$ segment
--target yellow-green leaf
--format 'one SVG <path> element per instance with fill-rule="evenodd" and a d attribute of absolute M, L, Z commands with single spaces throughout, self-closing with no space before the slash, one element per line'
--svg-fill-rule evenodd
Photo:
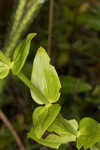
<path fill-rule="evenodd" d="M 76 141 L 76 135 L 75 135 L 77 131 L 78 127 L 78 125 L 76 121 L 74 120 L 67 121 L 66 123 L 65 119 L 64 121 L 61 115 L 57 115 L 59 116 L 55 119 L 51 125 L 49 124 L 50 125 L 48 129 L 47 127 L 47 130 L 52 133 L 48 134 L 45 138 L 40 137 L 39 139 L 36 135 L 36 126 L 33 127 L 28 134 L 28 137 L 31 138 L 37 142 L 46 146 L 48 146 L 52 148 L 56 148 L 58 149 L 61 144 L 65 144 L 69 142 L 73 142 Z M 45 117 L 43 119 L 42 117 L 42 122 L 44 121 L 45 122 L 46 115 L 45 114 L 43 110 L 42 115 L 43 113 Z M 41 131 L 43 128 L 43 124 L 47 125 L 44 123 L 40 124 L 42 125 L 41 127 Z M 34 119 L 38 120 L 37 118 Z M 35 112 L 38 113 L 40 112 Z M 50 121 L 49 119 L 48 122 Z M 38 129 L 37 132 L 39 131 Z M 36 115 L 35 113 L 34 115 Z M 55 127 L 54 125 L 55 123 Z M 53 118 L 53 115 L 52 116 Z M 47 118 L 48 120 L 48 117 Z"/>
<path fill-rule="evenodd" d="M 46 52 L 44 48 L 40 47 L 38 50 L 34 60 L 32 72 L 31 81 L 42 93 L 46 98 L 49 103 L 53 103 L 57 102 L 60 96 L 60 92 L 59 91 L 61 87 L 61 86 L 57 73 L 55 69 L 50 63 L 50 59 Z M 37 97 L 36 96 L 34 92 L 34 91 L 31 90 L 31 94 L 33 99 L 39 104 L 44 104 L 44 102 Z"/>
<path fill-rule="evenodd" d="M 8 74 L 9 73 L 9 69 L 8 65 L 0 61 L 0 79 L 1 79 L 5 78 Z"/>
<path fill-rule="evenodd" d="M 28 55 L 29 54 L 30 46 L 32 38 L 34 38 L 36 35 L 36 33 L 31 33 L 25 38 L 27 39 L 25 39 L 19 43 L 20 44 L 16 47 L 13 57 L 13 62 L 14 62 L 13 66 L 12 71 L 14 74 L 18 74 L 21 70 L 24 65 Z"/>
<path fill-rule="evenodd" d="M 63 135 L 65 136 L 60 136 L 53 134 L 51 134 L 48 136 L 47 137 L 45 140 L 49 141 L 53 140 L 51 141 L 55 141 L 55 143 L 64 144 L 66 143 L 75 141 L 76 139 L 74 136 L 68 133 L 69 134 Z"/>
<path fill-rule="evenodd" d="M 4 53 L 0 50 L 0 61 L 1 61 L 6 64 L 9 65 L 10 63 L 10 58 L 6 57 Z"/>
<path fill-rule="evenodd" d="M 72 138 L 75 139 L 76 139 L 76 136 L 78 128 L 78 122 L 77 124 L 76 120 L 67 120 L 65 119 L 59 114 L 55 120 L 47 130 L 50 132 L 54 132 L 59 135 L 62 136 L 68 135 L 69 138 L 69 135 L 74 137 Z"/>
<path fill-rule="evenodd" d="M 34 128 L 34 132 L 37 138 L 41 138 L 41 137 L 45 132 L 48 128 L 53 122 L 56 118 L 61 108 L 59 104 L 52 104 L 45 106 L 41 106 L 37 107 L 33 113 L 33 120 Z"/>
<path fill-rule="evenodd" d="M 62 143 L 58 143 L 58 142 L 53 139 L 55 138 L 50 137 L 47 139 L 48 138 L 43 139 L 43 138 L 38 139 L 35 134 L 34 132 L 34 128 L 32 128 L 28 134 L 28 138 L 30 138 L 34 140 L 40 144 L 43 144 L 41 145 L 47 146 L 53 148 L 58 149 L 61 144 Z"/>
<path fill-rule="evenodd" d="M 37 142 L 41 144 L 49 147 L 58 149 L 61 144 L 65 144 L 69 142 L 75 141 L 75 137 L 73 135 L 69 134 L 64 135 L 62 136 L 56 135 L 53 133 L 49 135 L 44 138 L 41 137 L 40 139 L 36 137 L 35 133 L 35 129 L 33 127 L 28 134 L 28 137 L 31 138 Z"/>
<path fill-rule="evenodd" d="M 77 143 L 77 148 L 80 149 L 82 147 L 84 147 L 85 150 L 92 147 L 93 145 L 100 141 L 100 123 L 99 123 L 95 120 L 91 118 L 87 117 L 88 118 L 84 118 L 80 121 L 78 134 L 77 138 L 78 136 Z"/>
<path fill-rule="evenodd" d="M 100 150 L 100 142 L 97 143 L 91 147 L 91 150 Z"/>

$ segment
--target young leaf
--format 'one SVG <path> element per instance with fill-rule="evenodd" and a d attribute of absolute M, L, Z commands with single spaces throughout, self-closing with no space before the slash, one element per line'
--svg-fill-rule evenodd
<path fill-rule="evenodd" d="M 77 124 L 76 120 L 67 120 L 65 119 L 59 114 L 56 119 L 47 130 L 50 132 L 55 132 L 57 134 L 61 136 L 65 136 L 66 135 L 67 137 L 67 134 L 69 138 L 69 134 L 72 138 L 72 135 L 75 140 L 76 138 L 76 136 L 78 128 L 78 122 Z"/>
<path fill-rule="evenodd" d="M 5 78 L 8 74 L 9 73 L 9 69 L 8 65 L 0 61 L 0 79 L 1 79 Z"/>
<path fill-rule="evenodd" d="M 13 66 L 12 71 L 14 74 L 18 74 L 21 70 L 24 65 L 25 62 L 29 53 L 31 41 L 33 37 L 34 38 L 36 35 L 36 33 L 31 33 L 25 38 L 27 39 L 25 39 L 19 43 L 20 44 L 16 47 L 13 57 L 13 62 L 14 62 Z"/>
<path fill-rule="evenodd" d="M 96 120 L 86 117 L 88 118 L 85 118 L 80 121 L 78 134 L 77 139 L 77 148 L 80 149 L 82 147 L 84 147 L 85 150 L 91 147 L 95 144 L 100 141 L 100 122 L 99 124 Z"/>
<path fill-rule="evenodd" d="M 41 138 L 41 137 L 52 123 L 56 118 L 61 108 L 59 104 L 49 104 L 51 105 L 37 107 L 33 113 L 33 120 L 34 128 L 34 132 L 37 138 Z"/>
<path fill-rule="evenodd" d="M 58 98 L 59 100 L 60 95 L 59 91 L 61 87 L 61 85 L 57 74 L 55 68 L 51 65 L 50 64 L 50 59 L 45 50 L 44 50 L 41 46 L 38 50 L 34 60 L 32 72 L 31 82 L 34 83 L 34 84 L 42 93 L 47 99 L 50 102 L 48 103 L 53 103 L 57 102 Z M 34 91 L 31 90 L 31 94 L 33 99 L 39 104 L 43 104 L 42 100 L 41 100 L 37 97 L 36 96 L 34 92 Z"/>

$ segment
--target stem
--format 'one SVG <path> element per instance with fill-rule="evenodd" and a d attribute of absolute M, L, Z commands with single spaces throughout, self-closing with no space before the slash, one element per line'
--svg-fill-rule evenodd
<path fill-rule="evenodd" d="M 8 46 L 9 46 L 11 41 L 14 37 L 15 35 L 13 34 L 16 34 L 16 31 L 19 24 L 24 13 L 24 8 L 27 1 L 25 0 L 18 0 L 18 4 L 14 15 L 13 18 L 13 22 L 9 33 L 8 36 L 7 40 L 5 42 L 5 47 L 4 45 L 5 52 L 7 50 Z"/>
<path fill-rule="evenodd" d="M 50 0 L 50 4 L 49 15 L 49 25 L 48 29 L 49 27 L 48 32 L 48 53 L 50 57 L 51 51 L 52 40 L 52 36 L 53 22 L 53 10 L 54 4 L 54 0 Z"/>
<path fill-rule="evenodd" d="M 21 22 L 17 28 L 15 33 L 14 38 L 11 39 L 9 44 L 8 47 L 7 51 L 6 52 L 6 56 L 10 56 L 15 47 L 17 42 L 18 42 L 18 40 L 21 36 L 22 34 L 25 30 L 27 26 L 30 22 L 31 19 L 32 21 L 32 18 L 36 16 L 36 13 L 37 11 L 43 3 L 45 1 L 41 2 L 43 0 L 39 1 L 41 0 L 35 0 L 37 1 L 33 3 L 33 4 L 28 10 L 23 18 Z"/>
<path fill-rule="evenodd" d="M 11 132 L 16 141 L 16 142 L 18 145 L 20 150 L 25 150 L 24 146 L 21 141 L 18 135 L 15 130 L 12 126 L 10 122 L 2 111 L 0 109 L 0 118 L 5 124 Z"/>
<path fill-rule="evenodd" d="M 77 29 L 77 24 L 78 18 L 79 10 L 81 3 L 81 1 L 77 1 L 77 4 L 75 9 L 74 10 L 74 15 L 72 27 L 72 30 L 69 36 L 68 35 L 69 40 L 70 38 L 73 43 L 74 38 L 73 38 L 75 33 Z"/>
<path fill-rule="evenodd" d="M 23 0 L 19 0 L 18 6 L 15 13 L 14 18 L 13 24 L 11 30 L 10 36 L 9 39 L 11 37 L 12 39 L 12 37 L 16 31 L 17 28 L 19 24 L 24 12 L 24 8 L 27 1 L 25 0 L 21 1 Z"/>
<path fill-rule="evenodd" d="M 34 83 L 31 83 L 29 79 L 22 73 L 20 72 L 17 76 L 19 79 L 25 83 L 26 86 L 27 84 L 27 88 L 28 87 L 34 92 L 37 97 L 40 97 L 38 98 L 42 100 L 44 104 L 48 104 L 49 103 L 47 99 L 45 97 L 41 92 L 40 90 L 35 87 L 36 86 L 32 84 Z"/>

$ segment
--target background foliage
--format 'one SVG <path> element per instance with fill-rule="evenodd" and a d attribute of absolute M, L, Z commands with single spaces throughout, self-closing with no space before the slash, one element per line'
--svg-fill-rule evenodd
<path fill-rule="evenodd" d="M 72 0 L 61 0 L 63 1 L 54 0 L 54 10 L 53 33 L 52 38 L 51 61 L 56 68 L 59 75 L 62 86 L 61 92 L 60 103 L 62 107 L 62 113 L 65 118 L 73 119 L 74 118 L 78 120 L 84 117 L 91 117 L 95 119 L 100 122 L 100 72 L 100 43 L 99 39 L 100 35 L 100 4 L 99 0 L 89 0 L 85 1 L 81 0 L 80 1 Z M 0 107 L 7 116 L 14 127 L 20 136 L 27 150 L 47 150 L 48 148 L 40 145 L 26 138 L 27 133 L 31 127 L 32 123 L 32 117 L 31 119 L 32 112 L 36 106 L 36 103 L 34 103 L 30 95 L 29 89 L 25 86 L 15 77 L 9 75 L 6 79 L 2 81 L 0 79 Z M 28 58 L 27 63 L 24 68 L 24 71 L 27 76 L 29 76 L 32 68 L 32 62 L 36 51 L 38 47 L 42 46 L 47 49 L 48 45 L 47 38 L 48 40 L 48 27 L 49 5 L 49 1 L 46 1 L 35 19 L 30 20 L 31 25 L 27 27 L 23 35 L 24 38 L 29 32 L 34 32 L 39 35 L 33 40 L 30 53 Z M 4 43 L 8 36 L 7 34 L 9 30 L 11 23 L 13 11 L 16 6 L 16 0 L 7 0 L 5 1 L 0 1 L 0 48 L 3 48 Z M 0 120 L 0 150 L 8 150 L 19 149 L 16 145 L 15 141 L 10 132 Z M 60 146 L 60 150 L 75 150 L 76 146 L 72 143 Z M 98 142 L 97 145 L 92 148 L 94 150 L 96 146 L 100 150 L 100 145 Z M 31 0 L 27 1 L 27 8 L 29 4 Z"/>

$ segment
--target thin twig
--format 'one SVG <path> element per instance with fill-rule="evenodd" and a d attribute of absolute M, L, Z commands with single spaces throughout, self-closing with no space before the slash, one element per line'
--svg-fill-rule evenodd
<path fill-rule="evenodd" d="M 0 110 L 0 118 L 8 128 L 11 132 L 16 141 L 16 142 L 18 145 L 20 150 L 25 150 L 24 146 L 21 141 L 18 135 L 15 130 L 12 126 L 11 124 L 3 112 Z"/>
<path fill-rule="evenodd" d="M 54 4 L 54 0 L 50 0 L 50 4 L 49 13 L 49 21 L 48 34 L 48 54 L 50 57 L 51 51 L 52 37 L 53 21 L 53 10 Z"/>

